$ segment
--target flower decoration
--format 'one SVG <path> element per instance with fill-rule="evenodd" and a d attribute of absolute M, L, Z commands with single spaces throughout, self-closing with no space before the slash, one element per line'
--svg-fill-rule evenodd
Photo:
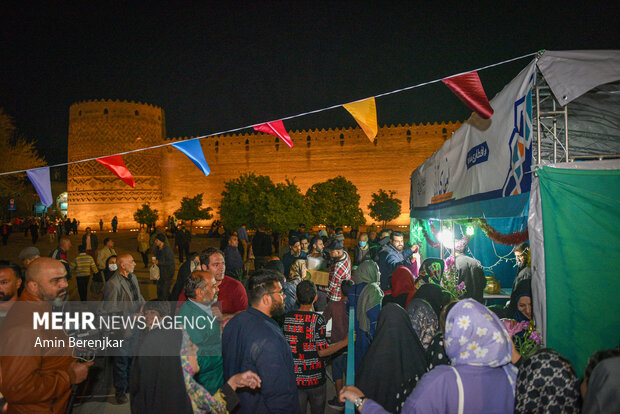
<path fill-rule="evenodd" d="M 450 295 L 452 299 L 457 300 L 465 295 L 466 291 L 466 287 L 464 282 L 458 282 L 458 276 L 454 262 L 454 256 L 449 256 L 445 261 L 446 266 L 444 272 L 441 276 L 439 280 L 439 285 Z"/>
<path fill-rule="evenodd" d="M 527 323 L 527 321 L 519 322 L 516 321 L 511 319 L 502 319 L 501 321 L 509 334 L 511 338 L 513 338 L 515 334 L 516 334 L 522 331 Z"/>
<path fill-rule="evenodd" d="M 515 347 L 523 359 L 526 359 L 530 356 L 542 346 L 542 334 L 535 328 L 534 324 L 524 320 L 520 325 L 522 324 L 522 330 L 513 337 Z"/>

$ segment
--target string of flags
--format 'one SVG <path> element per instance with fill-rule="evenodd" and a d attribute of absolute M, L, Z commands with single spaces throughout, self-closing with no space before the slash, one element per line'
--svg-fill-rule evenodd
<path fill-rule="evenodd" d="M 493 111 L 478 75 L 478 71 L 535 55 L 537 53 L 532 53 L 490 65 L 471 71 L 403 88 L 346 104 L 336 105 L 287 117 L 282 119 L 203 136 L 183 141 L 143 148 L 128 152 L 137 152 L 171 145 L 188 157 L 205 176 L 210 175 L 210 168 L 207 163 L 199 139 L 210 136 L 226 134 L 251 127 L 255 130 L 278 137 L 291 149 L 294 144 L 282 121 L 289 119 L 342 107 L 352 116 L 371 142 L 375 140 L 378 132 L 377 111 L 375 98 L 397 93 L 433 83 L 442 82 L 470 109 L 484 119 L 492 118 Z M 86 159 L 56 165 L 25 170 L 0 173 L 1 176 L 25 171 L 36 190 L 43 205 L 47 207 L 51 206 L 53 202 L 51 190 L 50 168 L 60 166 L 89 161 L 93 159 Z M 134 189 L 135 181 L 123 160 L 122 155 L 127 152 L 94 159 Z"/>

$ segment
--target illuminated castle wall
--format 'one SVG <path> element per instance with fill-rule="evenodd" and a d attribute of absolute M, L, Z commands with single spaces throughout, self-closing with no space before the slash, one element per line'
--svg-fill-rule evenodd
<path fill-rule="evenodd" d="M 217 211 L 225 181 L 251 171 L 271 177 L 274 182 L 281 182 L 286 178 L 293 179 L 303 192 L 313 184 L 341 174 L 355 184 L 361 197 L 360 205 L 371 222 L 367 209 L 372 193 L 379 189 L 394 190 L 403 202 L 403 213 L 396 223 L 408 224 L 409 174 L 444 143 L 461 123 L 441 123 L 380 127 L 376 142 L 371 143 L 360 128 L 328 129 L 289 132 L 295 144 L 291 150 L 276 137 L 260 133 L 235 134 L 205 138 L 200 141 L 212 173 L 206 178 L 186 156 L 170 146 L 122 156 L 136 181 L 135 190 L 129 187 L 96 161 L 70 165 L 68 171 L 68 216 L 78 218 L 83 225 L 96 226 L 101 217 L 108 227 L 113 216 L 118 216 L 120 228 L 134 228 L 133 212 L 142 204 L 148 201 L 160 211 L 160 218 L 164 219 L 178 208 L 182 197 L 204 192 L 204 203 Z M 163 109 L 140 103 L 101 100 L 75 103 L 70 107 L 69 130 L 69 161 L 101 156 L 186 138 L 166 138 Z"/>

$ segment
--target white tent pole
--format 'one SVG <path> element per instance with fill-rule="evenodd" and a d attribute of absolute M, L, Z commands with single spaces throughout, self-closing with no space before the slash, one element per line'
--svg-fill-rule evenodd
<path fill-rule="evenodd" d="M 557 163 L 557 119 L 554 115 L 552 119 L 553 125 L 553 139 L 554 137 L 553 143 L 554 159 L 554 163 Z M 554 114 L 556 111 L 556 103 L 555 99 L 552 98 L 553 110 Z"/>
<path fill-rule="evenodd" d="M 536 109 L 537 131 L 537 144 L 538 152 L 537 156 L 538 160 L 537 164 L 540 165 L 541 163 L 541 133 L 540 110 L 540 89 L 538 85 L 537 84 L 535 88 L 536 90 Z"/>
<path fill-rule="evenodd" d="M 565 150 L 566 162 L 570 162 L 569 157 L 569 147 L 568 120 L 568 114 L 567 109 L 568 105 L 567 103 L 564 107 L 564 122 L 565 142 Z"/>

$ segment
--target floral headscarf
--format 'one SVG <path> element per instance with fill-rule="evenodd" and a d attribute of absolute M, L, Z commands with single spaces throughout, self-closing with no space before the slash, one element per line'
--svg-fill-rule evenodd
<path fill-rule="evenodd" d="M 580 410 L 578 381 L 573 368 L 569 361 L 552 350 L 543 350 L 527 359 L 523 362 L 519 371 L 517 382 L 517 389 L 515 397 L 515 413 L 578 413 Z"/>
<path fill-rule="evenodd" d="M 296 279 L 300 279 L 302 280 L 306 278 L 307 268 L 307 261 L 304 259 L 298 259 L 291 265 L 288 278 L 289 281 Z"/>
<path fill-rule="evenodd" d="M 201 385 L 193 378 L 194 372 L 189 361 L 190 347 L 190 338 L 186 331 L 183 331 L 183 336 L 180 354 L 184 380 L 186 388 L 194 413 L 226 413 L 226 406 L 223 401 L 218 401 Z"/>
<path fill-rule="evenodd" d="M 438 328 L 438 318 L 430 304 L 424 300 L 413 298 L 407 307 L 407 311 L 413 327 L 425 350 L 428 348 Z"/>
<path fill-rule="evenodd" d="M 510 337 L 498 317 L 484 306 L 473 299 L 466 299 L 458 302 L 449 312 L 446 320 L 445 331 L 445 346 L 447 354 L 454 366 L 467 365 L 497 367 L 506 365 L 511 361 L 512 353 L 512 345 Z"/>

